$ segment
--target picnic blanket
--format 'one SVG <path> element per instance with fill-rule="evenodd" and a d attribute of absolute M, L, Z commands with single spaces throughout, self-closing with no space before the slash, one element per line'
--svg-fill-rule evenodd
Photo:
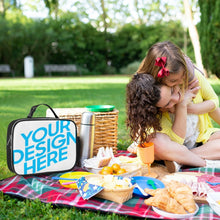
<path fill-rule="evenodd" d="M 166 218 L 154 212 L 151 206 L 144 205 L 144 199 L 136 196 L 124 203 L 120 204 L 106 200 L 94 197 L 88 200 L 84 200 L 76 189 L 66 188 L 60 185 L 58 180 L 52 179 L 52 176 L 58 176 L 64 173 L 58 174 L 44 175 L 28 176 L 20 176 L 16 175 L 6 179 L 0 181 L 0 190 L 5 194 L 18 197 L 25 198 L 33 200 L 38 199 L 42 202 L 46 203 L 50 203 L 56 205 L 61 205 L 72 206 L 83 209 L 97 210 L 110 213 L 115 213 L 123 215 L 127 215 L 141 218 L 162 219 L 166 219 Z M 196 215 L 189 219 L 220 219 L 220 218 L 211 208 L 208 204 L 199 204 L 199 210 Z M 220 177 L 220 169 L 210 168 L 193 168 L 189 169 L 181 170 L 183 171 L 202 172 L 206 174 L 210 174 L 215 175 Z M 129 156 L 130 154 L 126 151 L 118 151 L 118 155 L 124 155 Z M 74 168 L 73 172 L 74 171 L 79 171 L 79 168 Z"/>

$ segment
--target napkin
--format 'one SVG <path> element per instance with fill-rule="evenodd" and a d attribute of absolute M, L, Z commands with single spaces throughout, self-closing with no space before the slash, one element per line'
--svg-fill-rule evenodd
<path fill-rule="evenodd" d="M 198 177 L 198 182 L 207 182 L 205 181 L 214 182 L 212 183 L 220 182 L 220 177 L 215 176 L 207 174 L 205 174 Z M 216 192 L 220 192 L 220 185 L 212 186 L 214 185 L 209 185 L 210 189 L 211 188 Z"/>
<path fill-rule="evenodd" d="M 85 201 L 86 200 L 87 200 L 94 196 L 104 189 L 104 187 L 88 183 L 86 179 L 84 178 L 86 177 L 84 177 L 80 178 L 77 182 L 77 185 L 79 192 Z"/>

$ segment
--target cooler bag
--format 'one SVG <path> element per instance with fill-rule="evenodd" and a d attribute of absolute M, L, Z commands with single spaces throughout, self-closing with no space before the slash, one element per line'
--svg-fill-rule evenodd
<path fill-rule="evenodd" d="M 75 124 L 73 121 L 66 119 L 59 119 L 53 109 L 48 104 L 40 104 L 32 107 L 29 114 L 26 118 L 14 120 L 9 124 L 7 134 L 7 163 L 9 169 L 19 175 L 25 175 L 58 172 L 70 170 L 75 166 L 77 157 L 77 129 Z M 46 105 L 53 113 L 55 117 L 54 118 L 40 117 L 31 117 L 39 105 Z"/>

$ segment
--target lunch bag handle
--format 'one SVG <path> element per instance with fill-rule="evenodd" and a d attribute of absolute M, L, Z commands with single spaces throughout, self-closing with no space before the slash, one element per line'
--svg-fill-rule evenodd
<path fill-rule="evenodd" d="M 32 106 L 31 110 L 30 111 L 28 116 L 26 117 L 28 118 L 32 118 L 32 117 L 38 106 L 43 105 L 47 106 L 52 112 L 54 114 L 55 118 L 59 118 L 53 109 L 47 104 L 37 104 L 39 105 Z"/>

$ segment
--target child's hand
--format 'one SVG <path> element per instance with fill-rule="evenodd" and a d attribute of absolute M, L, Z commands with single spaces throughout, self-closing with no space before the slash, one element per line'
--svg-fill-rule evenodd
<path fill-rule="evenodd" d="M 198 92 L 200 88 L 198 79 L 194 79 L 196 80 L 191 81 L 188 86 L 188 90 L 189 90 L 195 94 L 195 96 Z"/>
<path fill-rule="evenodd" d="M 195 95 L 193 91 L 195 91 L 199 88 L 197 86 L 196 88 L 190 89 L 187 90 L 184 95 L 182 102 L 179 103 L 179 105 L 183 105 L 186 106 L 192 103 L 192 99 L 195 98 L 196 94 Z"/>

